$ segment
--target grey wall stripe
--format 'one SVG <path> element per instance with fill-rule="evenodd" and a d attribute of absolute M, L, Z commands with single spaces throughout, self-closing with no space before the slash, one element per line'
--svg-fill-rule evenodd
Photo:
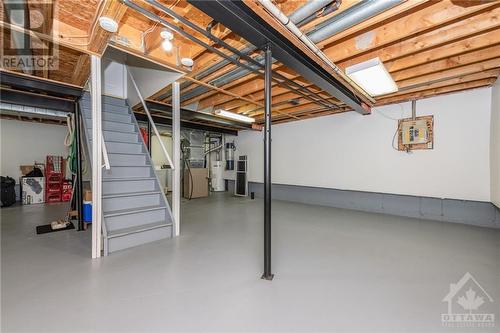
<path fill-rule="evenodd" d="M 317 205 L 371 212 L 410 217 L 423 219 L 466 224 L 485 227 L 500 228 L 500 209 L 488 202 L 446 199 L 377 193 L 357 191 L 342 190 L 291 185 L 273 184 L 272 191 L 273 199 Z M 254 192 L 257 197 L 263 197 L 263 183 L 249 182 L 249 192 Z M 234 188 L 234 182 L 230 180 L 228 185 L 231 192 Z"/>

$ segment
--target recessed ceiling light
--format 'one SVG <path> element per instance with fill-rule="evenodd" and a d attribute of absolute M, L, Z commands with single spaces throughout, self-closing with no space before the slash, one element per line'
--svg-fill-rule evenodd
<path fill-rule="evenodd" d="M 162 47 L 166 52 L 170 52 L 172 50 L 173 46 L 173 45 L 171 41 L 167 39 L 166 39 L 161 43 Z"/>
<path fill-rule="evenodd" d="M 118 31 L 118 23 L 113 19 L 109 17 L 104 16 L 99 18 L 99 24 L 101 28 L 109 32 L 114 33 Z"/>
<path fill-rule="evenodd" d="M 346 68 L 346 74 L 370 95 L 375 96 L 383 95 L 395 92 L 399 89 L 392 77 L 378 57 L 361 63 L 350 66 Z"/>
<path fill-rule="evenodd" d="M 248 123 L 252 123 L 255 122 L 255 119 L 251 117 L 246 116 L 228 111 L 220 109 L 218 109 L 214 111 L 215 114 L 222 117 L 228 118 L 239 121 Z"/>
<path fill-rule="evenodd" d="M 181 58 L 181 64 L 184 66 L 188 67 L 192 67 L 194 64 L 194 63 L 193 59 L 189 58 Z"/>
<path fill-rule="evenodd" d="M 160 33 L 161 38 L 168 40 L 172 40 L 174 36 L 173 37 L 173 33 L 170 30 L 166 29 L 162 29 L 162 31 Z"/>

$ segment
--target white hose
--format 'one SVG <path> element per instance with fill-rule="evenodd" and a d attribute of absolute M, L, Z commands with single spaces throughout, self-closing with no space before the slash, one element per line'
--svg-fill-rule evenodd
<path fill-rule="evenodd" d="M 334 64 L 303 32 L 292 22 L 288 16 L 287 16 L 269 0 L 256 0 L 265 8 L 276 18 L 280 21 L 283 25 L 303 42 L 304 42 L 309 49 L 319 57 L 332 69 L 338 74 L 346 81 L 362 93 L 367 98 L 373 103 L 376 101 L 353 81 L 345 75 L 343 71 Z"/>
<path fill-rule="evenodd" d="M 64 145 L 67 147 L 71 146 L 73 139 L 75 130 L 74 119 L 74 115 L 72 114 L 67 114 L 67 127 L 68 131 L 64 140 Z"/>

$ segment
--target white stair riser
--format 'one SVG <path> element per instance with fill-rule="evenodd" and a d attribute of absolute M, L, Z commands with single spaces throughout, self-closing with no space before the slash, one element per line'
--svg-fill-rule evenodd
<path fill-rule="evenodd" d="M 156 189 L 156 185 L 155 180 L 151 179 L 152 180 L 131 180 L 133 179 L 125 181 L 109 181 L 103 182 L 102 188 L 103 192 L 103 195 L 124 193 L 137 192 L 151 191 Z"/>
<path fill-rule="evenodd" d="M 102 199 L 103 211 L 105 213 L 111 211 L 123 209 L 124 207 L 132 209 L 142 207 L 159 205 L 161 201 L 160 200 L 160 192 L 155 194 L 145 194 L 138 196 L 122 197 L 104 198 Z"/>
<path fill-rule="evenodd" d="M 139 137 L 137 133 L 135 132 L 128 133 L 109 131 L 103 131 L 103 133 L 105 140 L 106 141 L 110 140 L 111 141 L 118 141 L 126 143 L 139 143 Z M 92 134 L 91 128 L 87 133 L 88 137 L 91 138 Z"/>
<path fill-rule="evenodd" d="M 136 132 L 126 133 L 119 132 L 103 131 L 103 133 L 105 140 L 116 141 L 118 141 L 128 143 L 139 143 L 139 137 L 137 133 Z"/>
<path fill-rule="evenodd" d="M 105 130 L 117 131 L 128 132 L 133 132 L 135 131 L 135 127 L 131 122 L 130 124 L 120 123 L 105 121 L 103 119 L 102 124 L 102 129 Z M 86 123 L 88 130 L 92 130 L 92 120 L 88 118 L 85 118 Z"/>
<path fill-rule="evenodd" d="M 110 170 L 103 169 L 102 174 L 102 178 L 123 178 L 144 177 L 151 177 L 151 166 L 139 167 L 118 167 L 116 166 L 109 169 Z"/>
<path fill-rule="evenodd" d="M 138 143 L 133 143 L 111 142 L 106 142 L 106 146 L 108 153 L 141 153 L 143 152 L 143 148 L 142 144 Z"/>
<path fill-rule="evenodd" d="M 122 106 L 127 106 L 126 100 L 124 100 L 107 96 L 102 96 L 102 102 L 103 106 L 109 105 Z M 90 98 L 84 98 L 82 101 L 83 106 L 87 107 L 91 107 L 92 103 Z"/>
<path fill-rule="evenodd" d="M 102 112 L 101 116 L 102 120 L 109 121 L 130 123 L 131 121 L 131 116 L 128 114 L 122 114 L 107 112 Z M 92 117 L 91 114 L 85 114 L 85 118 L 91 120 Z"/>
<path fill-rule="evenodd" d="M 138 155 L 116 154 L 109 154 L 110 165 L 113 167 L 115 166 L 134 165 L 141 166 L 146 165 L 146 157 L 143 153 L 143 155 Z"/>
<path fill-rule="evenodd" d="M 108 239 L 108 249 L 109 253 L 136 246 L 171 237 L 172 233 L 172 229 L 170 225 L 163 227 L 145 231 L 139 233 L 135 233 L 119 237 L 113 238 Z"/>
<path fill-rule="evenodd" d="M 114 216 L 109 216 L 105 218 L 107 229 L 111 231 L 119 229 L 133 227 L 155 222 L 163 220 L 166 220 L 167 214 L 166 209 L 158 209 L 160 210 L 147 211 L 143 212 L 124 215 Z"/>

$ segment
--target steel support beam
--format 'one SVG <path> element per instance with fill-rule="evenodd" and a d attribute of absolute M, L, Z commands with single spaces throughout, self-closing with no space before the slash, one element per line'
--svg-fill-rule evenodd
<path fill-rule="evenodd" d="M 268 280 L 272 280 L 274 276 L 271 272 L 271 192 L 272 185 L 271 180 L 271 116 L 272 95 L 271 93 L 272 85 L 272 53 L 269 44 L 265 49 L 265 113 L 264 136 L 264 272 L 261 278 Z"/>
<path fill-rule="evenodd" d="M 212 124 L 217 125 L 232 127 L 239 129 L 246 130 L 252 129 L 252 125 L 229 119 L 222 118 L 208 113 L 199 112 L 181 108 L 180 113 L 181 121 L 199 121 L 208 122 Z M 146 100 L 146 105 L 150 111 L 158 111 L 163 113 L 161 114 L 171 118 L 172 116 L 172 106 L 164 103 L 161 103 L 150 100 Z"/>
<path fill-rule="evenodd" d="M 343 83 L 338 80 L 298 47 L 286 38 L 269 23 L 257 14 L 242 1 L 228 0 L 214 0 L 210 1 L 200 0 L 188 0 L 189 3 L 222 24 L 236 34 L 242 37 L 257 47 L 263 49 L 268 45 L 271 47 L 274 58 L 326 92 L 332 96 L 338 99 L 361 114 L 368 114 L 369 111 L 360 98 L 352 92 L 350 87 L 346 87 Z"/>
<path fill-rule="evenodd" d="M 180 123 L 181 128 L 193 129 L 198 130 L 227 134 L 235 136 L 239 135 L 237 130 L 218 127 L 207 124 L 202 124 L 191 122 L 181 120 L 181 125 Z M 151 116 L 156 124 L 168 125 L 172 126 L 172 119 L 170 115 L 167 119 L 166 117 Z M 148 121 L 146 114 L 134 112 L 135 118 L 136 116 L 137 121 L 146 122 Z"/>
<path fill-rule="evenodd" d="M 75 108 L 75 101 L 70 99 L 66 99 L 57 97 L 53 97 L 41 94 L 36 93 L 32 93 L 20 90 L 16 90 L 7 88 L 2 88 L 1 97 L 2 102 L 14 104 L 18 105 L 29 106 L 35 108 L 39 108 L 55 110 L 65 112 L 74 112 Z"/>
<path fill-rule="evenodd" d="M 81 96 L 83 92 L 83 87 L 61 83 L 49 80 L 38 78 L 27 75 L 1 70 L 0 73 L 0 80 L 3 86 L 8 86 L 24 90 L 41 93 L 46 93 L 54 96 L 67 97 L 72 97 L 75 99 Z"/>
<path fill-rule="evenodd" d="M 173 82 L 172 87 L 172 122 L 173 160 L 174 166 L 172 178 L 173 178 L 172 199 L 172 210 L 174 221 L 174 228 L 175 236 L 180 236 L 180 208 L 181 186 L 180 178 L 181 176 L 180 172 L 181 168 L 180 164 L 181 154 L 180 125 L 180 86 L 179 82 Z"/>
<path fill-rule="evenodd" d="M 102 116 L 101 74 L 101 59 L 95 55 L 91 55 L 91 89 L 92 111 L 92 198 L 92 258 L 97 258 L 101 257 L 101 236 L 102 202 L 101 198 L 102 178 L 102 142 L 101 138 L 102 128 Z"/>

